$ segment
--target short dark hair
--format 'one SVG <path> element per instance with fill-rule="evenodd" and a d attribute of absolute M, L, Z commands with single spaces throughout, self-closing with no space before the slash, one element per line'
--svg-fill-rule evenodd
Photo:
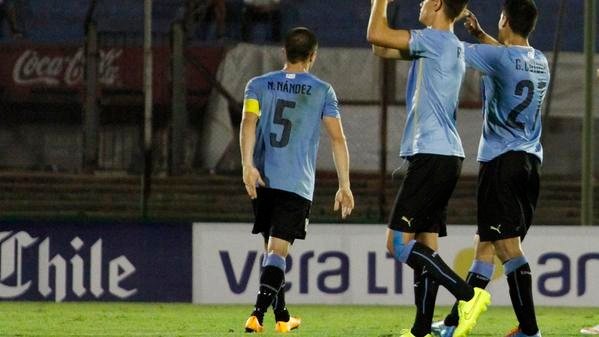
<path fill-rule="evenodd" d="M 534 29 L 536 25 L 538 14 L 537 6 L 535 4 L 534 0 L 505 0 L 503 8 L 504 15 L 505 15 L 513 32 L 523 37 L 527 38 Z"/>
<path fill-rule="evenodd" d="M 465 8 L 468 3 L 468 0 L 443 0 L 443 9 L 445 14 L 449 19 L 453 20 L 459 16 Z"/>
<path fill-rule="evenodd" d="M 297 27 L 291 29 L 287 34 L 285 40 L 285 49 L 288 61 L 292 63 L 302 62 L 307 60 L 311 53 L 317 49 L 318 43 L 315 34 L 309 29 L 305 27 Z"/>

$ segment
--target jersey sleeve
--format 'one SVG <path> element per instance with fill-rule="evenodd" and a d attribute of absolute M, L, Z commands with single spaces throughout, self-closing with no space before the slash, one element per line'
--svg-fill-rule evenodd
<path fill-rule="evenodd" d="M 340 112 L 337 97 L 333 88 L 329 84 L 325 97 L 325 103 L 323 108 L 322 117 L 327 117 L 340 118 Z"/>
<path fill-rule="evenodd" d="M 257 84 L 255 80 L 252 79 L 247 83 L 244 94 L 244 99 L 243 108 L 244 112 L 254 113 L 258 116 L 261 116 L 260 105 L 258 98 Z"/>
<path fill-rule="evenodd" d="M 435 35 L 433 31 L 429 29 L 422 29 L 418 30 L 410 30 L 410 38 L 409 43 L 410 55 L 414 57 L 430 57 L 438 54 L 437 49 L 439 45 L 435 40 Z"/>
<path fill-rule="evenodd" d="M 497 69 L 500 63 L 501 57 L 505 49 L 503 46 L 495 46 L 483 44 L 474 44 L 464 43 L 465 49 L 465 61 L 467 65 L 485 74 L 493 74 Z"/>

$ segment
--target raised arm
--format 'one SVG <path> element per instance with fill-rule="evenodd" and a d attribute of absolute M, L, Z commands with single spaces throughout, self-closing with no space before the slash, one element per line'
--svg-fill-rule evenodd
<path fill-rule="evenodd" d="M 393 29 L 389 26 L 386 13 L 388 0 L 373 0 L 367 32 L 367 40 L 374 46 L 394 49 L 401 51 L 409 52 L 409 46 L 410 34 L 409 30 L 403 30 Z M 401 54 L 398 52 L 385 51 L 379 48 L 378 52 L 384 55 L 393 55 L 397 56 Z M 375 54 L 377 53 L 377 49 L 375 49 Z"/>
<path fill-rule="evenodd" d="M 465 14 L 465 19 L 464 26 L 472 36 L 474 36 L 480 43 L 485 44 L 494 45 L 498 46 L 501 45 L 498 41 L 484 31 L 480 25 L 475 15 L 472 12 L 468 11 Z"/>
<path fill-rule="evenodd" d="M 349 154 L 346 141 L 341 122 L 341 119 L 333 117 L 324 117 L 323 121 L 327 133 L 330 138 L 333 156 L 338 178 L 339 186 L 335 196 L 334 211 L 341 209 L 342 219 L 349 215 L 354 207 L 354 199 L 350 188 L 349 167 Z"/>
<path fill-rule="evenodd" d="M 383 47 L 382 47 L 374 45 L 372 46 L 373 50 L 373 53 L 377 56 L 387 59 L 391 59 L 410 60 L 413 58 L 410 56 L 408 51 Z"/>

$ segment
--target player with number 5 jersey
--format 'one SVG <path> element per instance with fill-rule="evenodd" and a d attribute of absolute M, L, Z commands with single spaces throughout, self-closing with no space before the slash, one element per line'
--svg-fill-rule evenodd
<path fill-rule="evenodd" d="M 339 118 L 340 114 L 336 95 L 331 85 L 308 73 L 293 73 L 280 70 L 254 78 L 247 84 L 245 92 L 246 111 L 255 112 L 260 118 L 258 125 L 258 134 L 254 151 L 254 163 L 261 173 L 267 188 L 272 188 L 291 192 L 309 200 L 313 198 L 315 174 L 315 165 L 320 136 L 320 125 L 324 117 Z"/>
<path fill-rule="evenodd" d="M 310 74 L 309 70 L 316 60 L 317 42 L 315 35 L 307 28 L 299 27 L 291 30 L 286 36 L 284 49 L 286 61 L 283 70 L 268 73 L 250 80 L 246 87 L 240 134 L 240 143 L 243 171 L 243 181 L 254 208 L 255 221 L 252 234 L 263 234 L 266 248 L 258 293 L 253 311 L 245 324 L 245 332 L 262 332 L 264 315 L 271 304 L 275 313 L 275 332 L 288 332 L 299 327 L 302 320 L 290 315 L 286 307 L 284 295 L 286 260 L 290 246 L 295 239 L 305 239 L 315 180 L 315 168 L 320 135 L 320 125 L 324 125 L 330 140 L 339 183 L 339 188 L 335 196 L 334 210 L 340 209 L 343 218 L 350 214 L 354 206 L 349 177 L 349 155 L 341 122 L 337 98 L 331 85 Z"/>

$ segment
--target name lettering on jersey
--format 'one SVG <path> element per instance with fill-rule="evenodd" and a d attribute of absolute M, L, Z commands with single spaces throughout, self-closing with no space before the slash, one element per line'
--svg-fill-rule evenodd
<path fill-rule="evenodd" d="M 529 72 L 532 73 L 542 74 L 546 73 L 546 69 L 544 65 L 544 64 L 533 61 L 535 60 L 530 60 L 528 61 L 520 59 L 516 59 L 515 62 L 515 66 L 516 70 Z"/>
<path fill-rule="evenodd" d="M 268 90 L 273 90 L 280 91 L 292 94 L 311 95 L 311 91 L 312 87 L 311 85 L 303 84 L 297 84 L 286 82 L 288 81 L 282 82 L 278 81 L 274 82 L 275 81 L 268 81 Z"/>

